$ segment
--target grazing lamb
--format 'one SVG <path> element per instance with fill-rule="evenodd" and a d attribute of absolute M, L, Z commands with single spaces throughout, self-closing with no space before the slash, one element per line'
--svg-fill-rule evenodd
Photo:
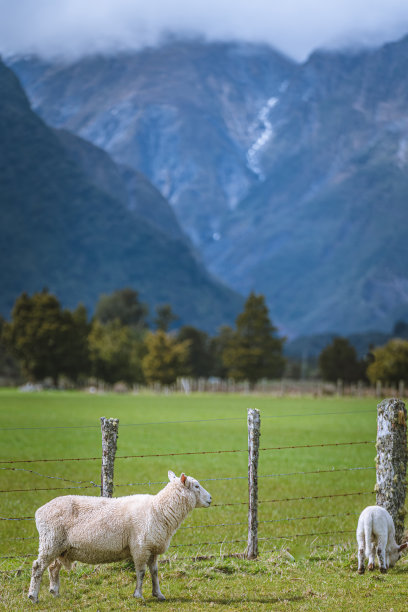
<path fill-rule="evenodd" d="M 403 549 L 407 548 L 408 542 L 399 546 L 395 540 L 395 529 L 392 517 L 383 507 L 377 506 L 368 506 L 362 512 L 359 518 L 356 534 L 358 546 L 358 573 L 363 574 L 365 570 L 364 563 L 366 557 L 369 561 L 368 568 L 371 572 L 374 568 L 376 552 L 378 555 L 381 573 L 386 573 L 389 567 L 393 567 L 400 557 Z"/>
<path fill-rule="evenodd" d="M 103 498 L 72 495 L 57 497 L 38 509 L 35 514 L 36 525 L 39 533 L 39 554 L 32 567 L 32 573 L 28 598 L 37 603 L 42 573 L 48 566 L 50 581 L 50 592 L 56 597 L 59 593 L 59 572 L 62 565 L 69 570 L 74 560 L 92 564 L 106 563 L 133 558 L 137 579 L 134 596 L 143 599 L 142 586 L 147 564 L 152 578 L 152 592 L 160 601 L 165 599 L 159 588 L 157 557 L 166 551 L 172 537 L 188 514 L 196 507 L 209 507 L 212 500 L 211 496 L 194 478 L 181 474 L 179 479 L 173 472 L 168 471 L 169 482 L 157 495 L 140 494 L 116 498 Z"/>

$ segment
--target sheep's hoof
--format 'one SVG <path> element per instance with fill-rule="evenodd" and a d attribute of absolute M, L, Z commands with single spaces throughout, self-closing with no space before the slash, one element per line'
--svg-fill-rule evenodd
<path fill-rule="evenodd" d="M 154 596 L 160 601 L 164 601 L 166 600 L 165 596 L 161 593 L 157 594 L 153 593 L 153 597 Z"/>
<path fill-rule="evenodd" d="M 380 570 L 380 572 L 384 574 L 385 573 L 387 573 L 387 568 L 383 567 L 381 567 Z"/>
<path fill-rule="evenodd" d="M 358 572 L 359 574 L 363 574 L 365 573 L 365 569 L 364 567 L 362 568 L 358 568 Z"/>
<path fill-rule="evenodd" d="M 33 603 L 37 603 L 38 601 L 38 597 L 34 596 L 36 595 L 30 594 L 29 593 L 28 597 Z"/>
<path fill-rule="evenodd" d="M 59 595 L 59 591 L 55 589 L 51 588 L 50 587 L 49 591 L 54 597 L 58 597 Z"/>
<path fill-rule="evenodd" d="M 133 593 L 133 597 L 134 597 L 141 600 L 142 601 L 144 601 L 144 598 L 142 594 L 136 591 Z"/>
<path fill-rule="evenodd" d="M 374 564 L 372 563 L 371 562 L 368 566 L 368 570 L 371 571 L 375 570 L 374 569 Z"/>

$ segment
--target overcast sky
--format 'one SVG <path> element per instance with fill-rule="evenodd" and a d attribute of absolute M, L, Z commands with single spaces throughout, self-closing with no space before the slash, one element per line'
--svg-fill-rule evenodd
<path fill-rule="evenodd" d="M 0 0 L 0 53 L 7 55 L 11 53 L 38 53 L 45 56 L 64 54 L 75 56 L 88 53 L 137 48 L 160 41 L 163 34 L 200 35 L 212 40 L 239 40 L 268 43 L 297 60 L 304 60 L 316 47 L 337 48 L 346 46 L 375 45 L 396 39 L 408 32 L 408 0 Z"/>

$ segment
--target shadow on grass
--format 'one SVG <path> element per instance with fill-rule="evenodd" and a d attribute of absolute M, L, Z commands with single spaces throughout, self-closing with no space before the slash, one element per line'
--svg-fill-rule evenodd
<path fill-rule="evenodd" d="M 212 604 L 228 605 L 244 603 L 261 604 L 275 604 L 282 603 L 283 600 L 289 602 L 299 602 L 304 600 L 305 596 L 293 595 L 294 596 L 274 597 L 269 598 L 265 597 L 252 597 L 244 598 L 240 597 L 232 598 L 234 597 L 215 598 L 217 597 L 209 598 L 200 598 L 200 603 Z M 167 603 L 189 603 L 194 607 L 194 601 L 189 597 L 170 597 L 165 599 Z"/>

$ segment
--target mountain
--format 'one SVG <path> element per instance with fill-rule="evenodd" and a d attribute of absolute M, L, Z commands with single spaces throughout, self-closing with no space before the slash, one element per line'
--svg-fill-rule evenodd
<path fill-rule="evenodd" d="M 146 48 L 136 53 L 122 53 L 116 56 L 92 56 L 73 62 L 46 62 L 33 58 L 15 58 L 10 64 L 27 91 L 34 109 L 51 125 L 68 130 L 106 150 L 115 161 L 143 172 L 171 203 L 183 228 L 200 248 L 213 239 L 225 214 L 239 202 L 258 181 L 256 159 L 258 138 L 264 127 L 259 115 L 264 113 L 265 99 L 273 99 L 293 72 L 295 64 L 267 46 L 238 43 L 220 43 L 208 44 L 198 41 L 174 41 L 156 48 Z"/>
<path fill-rule="evenodd" d="M 47 63 L 34 58 L 14 59 L 10 65 L 20 75 L 36 110 L 54 126 L 68 128 L 106 149 L 118 161 L 140 169 L 170 201 L 180 223 L 200 251 L 208 269 L 243 295 L 252 290 L 265 294 L 273 320 L 288 337 L 320 333 L 387 332 L 398 319 L 408 320 L 408 243 L 404 232 L 408 222 L 408 83 L 405 77 L 408 45 L 407 37 L 374 50 L 353 52 L 315 52 L 302 64 L 295 64 L 266 46 L 175 41 L 166 45 L 126 55 L 86 58 L 74 63 Z"/>
<path fill-rule="evenodd" d="M 299 70 L 268 115 L 274 134 L 262 151 L 260 166 L 266 178 L 239 205 L 220 231 L 222 238 L 206 255 L 210 268 L 244 293 L 254 286 L 266 295 L 277 320 L 283 323 L 289 334 L 336 332 L 345 334 L 373 329 L 387 332 L 398 318 L 408 320 L 408 246 L 405 231 L 408 221 L 407 197 L 408 193 L 408 89 L 404 77 L 408 43 L 408 38 L 374 51 L 356 54 L 316 52 Z"/>
<path fill-rule="evenodd" d="M 183 323 L 189 323 L 212 332 L 220 325 L 233 320 L 243 303 L 243 299 L 210 276 L 176 223 L 172 210 L 166 210 L 165 201 L 142 175 L 130 171 L 130 180 L 121 182 L 120 177 L 129 170 L 116 168 L 105 153 L 75 137 L 52 130 L 33 111 L 15 75 L 0 61 L 0 188 L 1 192 L 0 253 L 0 276 L 2 284 L 0 312 L 7 317 L 15 299 L 23 290 L 32 293 L 46 286 L 59 297 L 65 307 L 75 307 L 81 300 L 91 311 L 100 294 L 129 286 L 139 291 L 141 299 L 151 306 L 169 302 Z M 154 216 L 167 214 L 168 226 L 165 230 Z M 115 197 L 115 183 L 119 193 Z"/>

